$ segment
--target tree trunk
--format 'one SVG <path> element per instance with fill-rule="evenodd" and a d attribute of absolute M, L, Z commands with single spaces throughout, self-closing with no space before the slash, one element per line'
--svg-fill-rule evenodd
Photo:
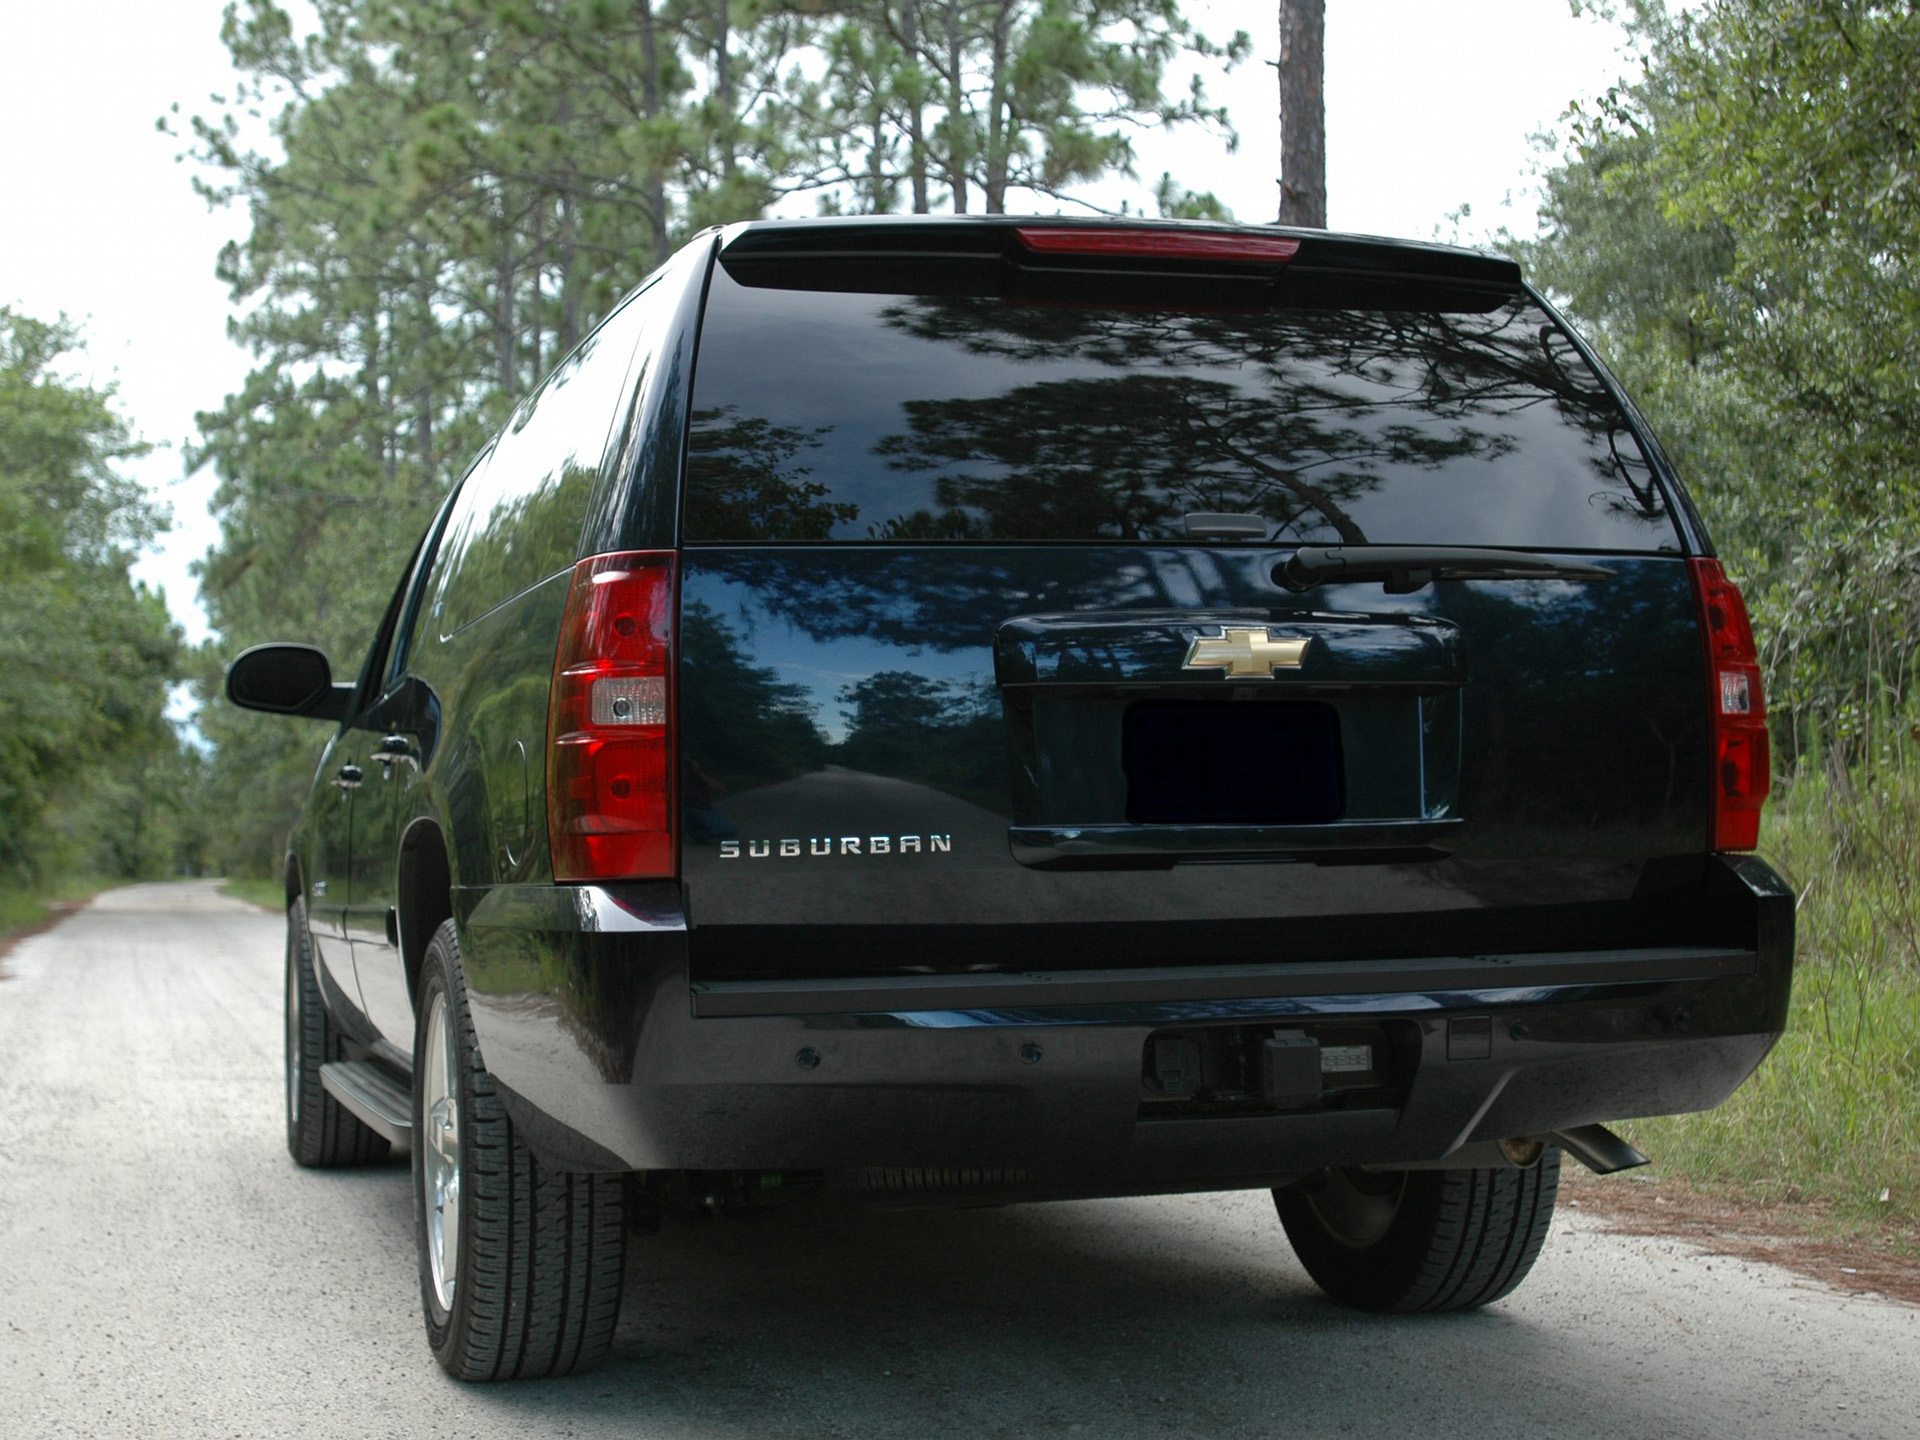
<path fill-rule="evenodd" d="M 496 262 L 494 331 L 496 346 L 497 377 L 501 393 L 515 398 L 520 392 L 517 371 L 517 360 L 515 300 L 516 266 L 513 251 L 514 242 L 506 209 L 504 186 L 502 191 L 500 248 Z"/>
<path fill-rule="evenodd" d="M 575 175 L 571 160 L 565 160 L 561 166 L 559 209 L 559 250 L 561 314 L 556 359 L 571 352 L 579 337 L 579 287 L 575 279 L 577 255 L 576 216 L 574 199 Z M 557 109 L 558 127 L 566 145 L 571 119 L 571 97 L 563 91 Z"/>
<path fill-rule="evenodd" d="M 362 320 L 363 356 L 360 377 L 363 398 L 369 413 L 378 417 L 378 423 L 370 423 L 366 428 L 370 455 L 375 464 L 390 471 L 390 408 L 381 385 L 382 335 L 382 297 L 377 295 Z"/>
<path fill-rule="evenodd" d="M 960 0 L 947 0 L 946 15 L 948 62 L 947 76 L 948 102 L 946 121 L 949 130 L 947 163 L 948 181 L 952 193 L 954 214 L 967 214 L 968 202 L 967 164 L 962 61 L 963 43 Z"/>
<path fill-rule="evenodd" d="M 912 192 L 912 210 L 917 214 L 929 213 L 927 152 L 920 95 L 917 91 L 908 104 L 909 164 Z M 903 46 L 909 63 L 918 71 L 920 64 L 919 0 L 905 0 L 903 7 Z"/>
<path fill-rule="evenodd" d="M 736 167 L 734 143 L 734 99 L 730 49 L 730 0 L 716 0 L 715 15 L 715 95 L 719 99 L 723 174 L 730 180 Z"/>
<path fill-rule="evenodd" d="M 432 484 L 435 478 L 433 474 L 434 465 L 433 442 L 434 419 L 433 408 L 433 389 L 429 386 L 420 389 L 416 394 L 416 405 L 414 447 L 424 483 Z"/>
<path fill-rule="evenodd" d="M 570 353 L 580 338 L 579 287 L 575 278 L 577 255 L 576 226 L 572 176 L 569 171 L 564 178 L 560 206 L 560 260 L 561 316 L 556 359 Z"/>
<path fill-rule="evenodd" d="M 415 400 L 416 408 L 414 446 L 423 484 L 435 484 L 433 447 L 435 418 L 434 409 L 434 389 L 430 380 L 418 389 Z M 423 280 L 417 289 L 418 322 L 424 334 L 433 330 L 432 286 Z"/>
<path fill-rule="evenodd" d="M 537 194 L 532 208 L 533 228 L 530 271 L 531 289 L 527 311 L 530 327 L 531 353 L 531 374 L 527 382 L 528 389 L 544 374 L 547 367 L 545 352 L 544 279 L 548 265 L 547 218 L 547 203 L 545 197 Z"/>
<path fill-rule="evenodd" d="M 993 19 L 990 48 L 991 80 L 986 139 L 985 208 L 988 214 L 1005 213 L 1005 197 L 1012 129 L 1007 69 L 1013 6 L 1010 0 L 1000 0 Z"/>
<path fill-rule="evenodd" d="M 1279 66 L 1281 135 L 1280 224 L 1324 229 L 1326 227 L 1324 72 L 1324 0 L 1280 0 L 1281 57 Z"/>
<path fill-rule="evenodd" d="M 642 95 L 643 113 L 649 124 L 657 119 L 660 109 L 660 69 L 655 21 L 651 0 L 640 0 L 641 33 L 643 53 Z M 664 165 L 656 155 L 650 159 L 646 179 L 646 201 L 649 212 L 648 219 L 654 230 L 654 258 L 656 266 L 665 262 L 670 253 Z M 657 136 L 650 136 L 650 146 L 658 144 Z"/>

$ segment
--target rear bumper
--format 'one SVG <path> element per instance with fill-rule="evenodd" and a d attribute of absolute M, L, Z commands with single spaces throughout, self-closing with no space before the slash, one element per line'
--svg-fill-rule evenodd
<path fill-rule="evenodd" d="M 684 923 L 671 885 L 590 891 L 514 886 L 458 894 L 471 1004 L 482 1055 L 529 1140 L 555 1164 L 577 1169 L 965 1169 L 1019 1172 L 1036 1190 L 1081 1193 L 1198 1189 L 1273 1182 L 1332 1164 L 1396 1165 L 1438 1159 L 1470 1141 L 1536 1134 L 1619 1118 L 1704 1109 L 1719 1103 L 1751 1073 L 1784 1028 L 1793 957 L 1793 894 L 1762 861 L 1733 857 L 1714 864 L 1715 901 L 1743 917 L 1727 946 L 1269 966 L 692 986 L 688 977 Z M 1404 1093 L 1395 1107 L 1169 1119 L 1141 1117 L 1141 1058 L 1150 1035 L 1171 1026 L 1298 1024 L 1341 1020 L 1392 1021 L 1419 1038 Z M 1492 1019 L 1484 1055 L 1448 1057 L 1455 1021 Z"/>

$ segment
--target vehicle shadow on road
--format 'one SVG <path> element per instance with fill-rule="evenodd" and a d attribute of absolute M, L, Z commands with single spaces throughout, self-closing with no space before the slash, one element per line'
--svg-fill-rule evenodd
<path fill-rule="evenodd" d="M 487 1388 L 475 1399 L 533 1422 L 654 1434 L 825 1435 L 1060 1433 L 1213 1435 L 1391 1429 L 1411 1434 L 1540 1435 L 1544 1384 L 1555 1387 L 1556 1434 L 1662 1434 L 1658 1401 L 1637 1402 L 1596 1372 L 1595 1391 L 1567 1412 L 1569 1372 L 1597 1369 L 1571 1333 L 1556 1334 L 1502 1306 L 1466 1316 L 1389 1318 L 1357 1314 L 1326 1303 L 1293 1260 L 1267 1195 L 1255 1193 L 944 1212 L 870 1212 L 824 1196 L 750 1225 L 726 1221 L 635 1237 L 616 1352 L 601 1370 L 575 1380 Z"/>

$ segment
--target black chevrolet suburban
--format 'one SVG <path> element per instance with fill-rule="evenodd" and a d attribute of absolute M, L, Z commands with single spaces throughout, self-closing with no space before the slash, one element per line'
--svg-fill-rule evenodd
<path fill-rule="evenodd" d="M 1793 894 L 1753 852 L 1770 769 L 1760 678 L 1745 609 L 1653 435 L 1593 353 L 1502 257 L 1442 247 L 1266 228 L 996 217 L 752 223 L 700 235 L 645 282 L 525 401 L 447 499 L 419 544 L 352 684 L 311 647 L 257 646 L 228 670 L 233 703 L 334 725 L 285 859 L 287 1138 L 302 1165 L 352 1165 L 411 1150 L 426 1331 L 439 1362 L 465 1379 L 567 1373 L 605 1354 L 618 1317 L 626 1243 L 663 1212 L 751 1211 L 824 1186 L 876 1205 L 947 1205 L 1267 1187 L 1306 1271 L 1334 1299 L 1383 1311 L 1481 1306 L 1520 1283 L 1546 1237 L 1563 1152 L 1602 1172 L 1644 1161 L 1602 1122 L 1715 1106 L 1757 1066 L 1784 1026 L 1793 960 Z"/>

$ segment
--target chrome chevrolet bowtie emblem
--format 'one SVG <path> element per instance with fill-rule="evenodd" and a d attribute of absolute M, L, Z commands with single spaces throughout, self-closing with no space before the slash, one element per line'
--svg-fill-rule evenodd
<path fill-rule="evenodd" d="M 1298 669 L 1302 664 L 1308 641 L 1304 639 L 1273 639 L 1266 628 L 1225 628 L 1220 637 L 1197 636 L 1191 642 L 1181 668 L 1190 670 L 1221 669 L 1231 678 L 1272 678 L 1277 669 Z"/>

